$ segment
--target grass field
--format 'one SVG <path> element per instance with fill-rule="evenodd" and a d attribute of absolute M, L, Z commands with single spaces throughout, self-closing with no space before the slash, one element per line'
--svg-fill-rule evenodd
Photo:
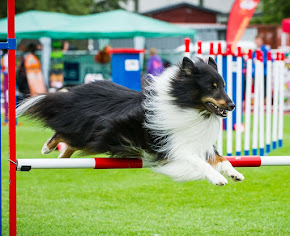
<path fill-rule="evenodd" d="M 17 173 L 17 193 L 18 235 L 47 235 L 51 236 L 76 235 L 219 235 L 290 235 L 290 167 L 261 167 L 259 168 L 239 168 L 240 172 L 244 174 L 245 180 L 240 183 L 231 182 L 223 187 L 214 186 L 204 181 L 200 181 L 184 183 L 176 183 L 164 176 L 156 174 L 147 169 L 125 170 L 37 170 Z M 40 153 L 42 145 L 53 132 L 26 120 L 20 120 L 23 126 L 17 126 L 17 158 L 43 158 Z M 3 235 L 8 235 L 8 134 L 7 127 L 2 127 L 2 195 L 3 199 L 2 208 Z M 284 148 L 272 151 L 271 155 L 285 155 L 290 153 L 290 116 L 285 116 Z M 53 152 L 46 157 L 53 158 L 57 157 L 57 152 Z"/>

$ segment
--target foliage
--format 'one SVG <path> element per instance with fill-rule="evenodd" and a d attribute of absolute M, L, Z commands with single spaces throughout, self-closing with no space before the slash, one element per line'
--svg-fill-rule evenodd
<path fill-rule="evenodd" d="M 129 0 L 110 0 L 106 1 L 102 0 L 65 0 L 61 1 L 57 0 L 17 0 L 15 7 L 15 13 L 21 13 L 30 10 L 37 10 L 66 13 L 76 15 L 82 15 L 99 12 L 107 11 L 121 8 L 120 3 L 121 2 L 125 3 Z M 7 1 L 5 0 L 1 3 L 0 14 L 0 18 L 3 18 L 7 16 L 6 10 L 7 8 Z"/>
<path fill-rule="evenodd" d="M 285 18 L 289 18 L 290 16 L 290 1 L 288 0 L 260 0 L 260 3 L 258 7 L 257 12 L 261 12 L 257 16 L 253 17 L 252 23 L 257 23 L 268 24 L 273 23 L 281 24 L 281 21 Z"/>
<path fill-rule="evenodd" d="M 123 1 L 117 0 L 111 0 L 107 1 L 103 0 L 95 0 L 92 7 L 92 13 L 97 13 L 101 12 L 108 11 L 116 9 L 122 9 L 120 2 L 121 2 L 125 3 L 129 1 L 127 0 L 121 0 Z"/>

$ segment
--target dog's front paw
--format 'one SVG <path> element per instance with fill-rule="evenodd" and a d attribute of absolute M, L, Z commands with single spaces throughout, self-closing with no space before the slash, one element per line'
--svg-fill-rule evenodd
<path fill-rule="evenodd" d="M 245 179 L 244 176 L 235 169 L 234 168 L 231 164 L 230 162 L 225 161 L 221 163 L 223 164 L 222 169 L 225 174 L 231 178 L 232 178 L 233 181 L 237 182 L 241 181 Z"/>
<path fill-rule="evenodd" d="M 227 174 L 228 176 L 232 178 L 233 181 L 238 182 L 239 182 L 245 179 L 243 175 L 237 171 L 236 170 L 234 171 L 229 171 Z"/>
<path fill-rule="evenodd" d="M 210 182 L 215 185 L 219 186 L 223 186 L 227 184 L 228 184 L 228 182 L 226 178 L 222 175 L 216 171 L 212 171 L 212 172 L 207 174 L 206 177 L 208 180 Z"/>

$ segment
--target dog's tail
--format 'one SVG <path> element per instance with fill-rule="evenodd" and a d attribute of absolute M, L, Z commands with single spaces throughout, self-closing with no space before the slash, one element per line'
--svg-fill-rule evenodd
<path fill-rule="evenodd" d="M 22 115 L 29 115 L 30 112 L 28 111 L 30 110 L 35 106 L 41 102 L 46 96 L 47 95 L 39 95 L 34 97 L 26 99 L 22 102 L 20 104 L 17 108 L 16 111 L 16 117 L 18 117 Z"/>

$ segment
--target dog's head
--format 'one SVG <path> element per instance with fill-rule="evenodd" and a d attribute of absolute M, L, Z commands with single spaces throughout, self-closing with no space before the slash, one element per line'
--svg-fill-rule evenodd
<path fill-rule="evenodd" d="M 214 60 L 210 56 L 207 64 L 201 59 L 197 57 L 194 63 L 190 58 L 184 57 L 178 73 L 176 78 L 172 80 L 172 86 L 171 95 L 175 98 L 175 102 L 178 106 L 198 109 L 201 111 L 207 111 L 208 114 L 213 113 L 221 117 L 225 118 L 228 111 L 232 111 L 235 107 L 233 102 L 225 92 L 225 83 L 223 79 L 217 71 L 217 66 Z"/>

